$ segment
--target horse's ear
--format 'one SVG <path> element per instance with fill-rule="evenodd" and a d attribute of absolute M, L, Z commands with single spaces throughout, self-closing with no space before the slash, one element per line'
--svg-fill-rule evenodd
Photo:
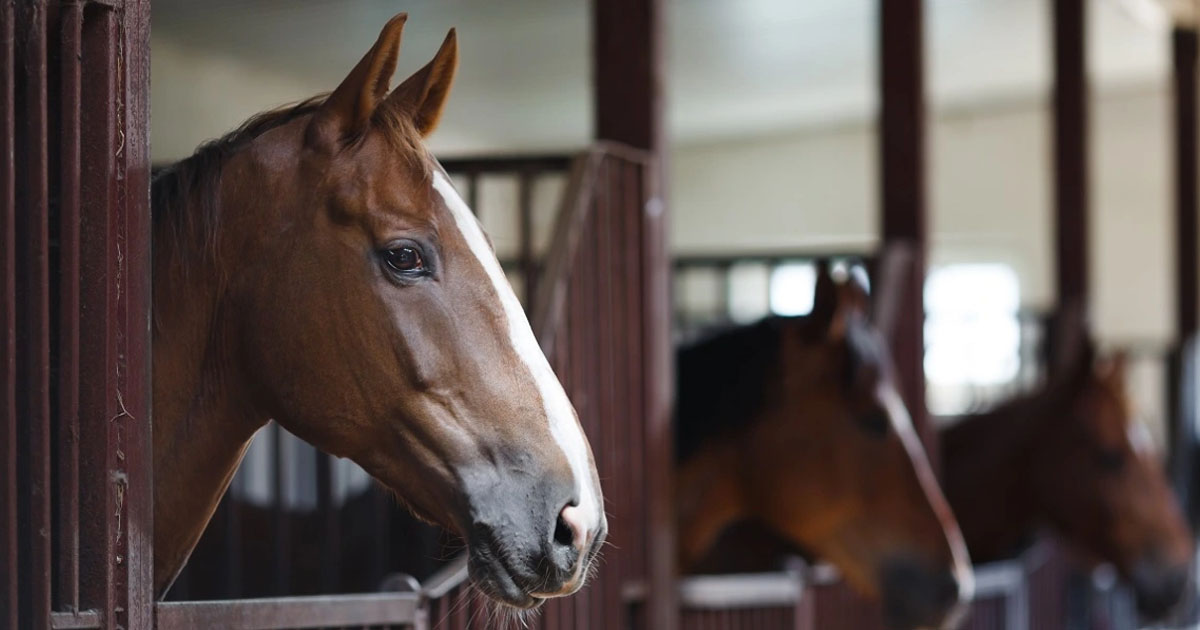
<path fill-rule="evenodd" d="M 396 69 L 403 27 L 407 19 L 407 13 L 400 13 L 389 20 L 383 28 L 375 44 L 365 55 L 315 113 L 309 127 L 307 139 L 312 143 L 334 143 L 361 133 L 366 129 L 376 108 L 387 95 L 391 76 Z"/>
<path fill-rule="evenodd" d="M 1078 300 L 1069 300 L 1060 306 L 1054 316 L 1052 327 L 1053 337 L 1051 364 L 1051 373 L 1066 376 L 1090 373 L 1095 357 L 1095 348 L 1090 334 L 1086 311 L 1082 302 Z"/>
<path fill-rule="evenodd" d="M 839 309 L 844 314 L 855 312 L 867 316 L 871 309 L 871 297 L 860 267 L 849 267 L 846 271 L 846 280 L 839 285 Z"/>
<path fill-rule="evenodd" d="M 816 272 L 816 279 L 812 311 L 810 316 L 815 324 L 819 329 L 826 330 L 831 327 L 838 312 L 839 290 L 831 274 L 828 261 L 821 258 L 815 262 Z"/>
<path fill-rule="evenodd" d="M 409 117 L 417 131 L 423 136 L 428 136 L 436 127 L 439 121 L 451 87 L 457 67 L 457 41 L 455 29 L 451 29 L 437 53 L 431 61 L 399 85 L 387 99 L 384 106 L 398 114 Z"/>
<path fill-rule="evenodd" d="M 1126 379 L 1128 360 L 1128 354 L 1124 350 L 1120 350 L 1109 356 L 1105 357 L 1096 363 L 1095 370 L 1098 377 L 1114 386 L 1121 387 Z"/>

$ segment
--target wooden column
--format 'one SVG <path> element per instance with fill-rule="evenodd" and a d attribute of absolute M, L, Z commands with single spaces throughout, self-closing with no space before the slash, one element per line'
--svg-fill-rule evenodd
<path fill-rule="evenodd" d="M 1060 307 L 1067 304 L 1077 304 L 1086 315 L 1089 302 L 1088 254 L 1088 124 L 1085 21 L 1086 0 L 1051 0 L 1053 8 L 1053 45 L 1054 63 L 1053 104 L 1054 190 L 1056 242 L 1056 289 Z"/>
<path fill-rule="evenodd" d="M 664 166 L 665 132 L 663 121 L 665 2 L 661 0 L 592 0 L 595 138 L 623 143 L 655 153 L 657 165 L 647 185 L 652 191 L 640 217 L 628 217 L 641 223 L 641 280 L 644 299 L 642 351 L 646 377 L 645 424 L 647 520 L 646 549 L 627 552 L 646 554 L 648 570 L 647 627 L 670 630 L 678 626 L 675 590 L 675 555 L 673 494 L 671 484 L 673 465 L 673 394 L 674 384 L 670 327 L 669 280 L 670 270 L 666 237 L 665 170 Z"/>
<path fill-rule="evenodd" d="M 1195 30 L 1176 28 L 1172 36 L 1174 92 L 1175 187 L 1176 286 L 1177 332 L 1180 341 L 1192 338 L 1199 332 L 1200 290 L 1200 256 L 1197 245 L 1199 229 L 1198 220 L 1197 103 L 1197 34 Z"/>
<path fill-rule="evenodd" d="M 1172 34 L 1174 119 L 1175 249 L 1176 307 L 1176 338 L 1168 361 L 1169 453 L 1169 469 L 1176 491 L 1184 502 L 1193 527 L 1197 522 L 1197 488 L 1194 451 L 1196 446 L 1193 432 L 1197 422 L 1197 392 L 1192 384 L 1197 367 L 1194 346 L 1198 337 L 1198 270 L 1200 259 L 1197 246 L 1198 226 L 1197 66 L 1198 48 L 1197 33 L 1190 29 L 1176 28 Z"/>
<path fill-rule="evenodd" d="M 883 245 L 903 244 L 911 248 L 912 262 L 903 290 L 905 297 L 898 301 L 891 343 L 904 398 L 936 470 L 938 469 L 936 435 L 929 421 L 925 403 L 923 289 L 926 269 L 927 227 L 925 180 L 925 117 L 923 57 L 924 53 L 922 0 L 880 0 L 880 78 L 881 100 L 880 123 L 881 211 Z"/>

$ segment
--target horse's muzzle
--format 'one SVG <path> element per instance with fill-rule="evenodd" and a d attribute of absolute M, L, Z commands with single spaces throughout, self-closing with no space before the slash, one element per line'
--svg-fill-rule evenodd
<path fill-rule="evenodd" d="M 961 605 L 961 586 L 953 570 L 948 567 L 931 568 L 914 561 L 904 560 L 894 560 L 885 565 L 882 572 L 882 596 L 887 625 L 894 630 L 913 630 L 919 628 L 945 628 L 955 625 Z"/>
<path fill-rule="evenodd" d="M 581 588 L 588 576 L 588 569 L 604 542 L 608 526 L 602 514 L 585 514 L 578 508 L 574 480 L 548 475 L 529 485 L 530 476 L 518 475 L 511 479 L 490 483 L 487 491 L 472 497 L 472 525 L 467 537 L 470 554 L 469 570 L 476 585 L 493 599 L 520 608 L 534 608 L 545 599 L 569 595 Z"/>
<path fill-rule="evenodd" d="M 1139 612 L 1150 621 L 1160 621 L 1169 616 L 1183 599 L 1190 577 L 1189 567 L 1185 565 L 1172 565 L 1147 559 L 1140 562 L 1135 566 L 1130 577 L 1133 587 Z"/>

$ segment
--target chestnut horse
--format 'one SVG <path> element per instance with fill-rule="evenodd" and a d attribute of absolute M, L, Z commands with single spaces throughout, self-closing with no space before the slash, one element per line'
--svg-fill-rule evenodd
<path fill-rule="evenodd" d="M 886 618 L 896 628 L 936 627 L 951 624 L 973 591 L 973 577 L 958 527 L 942 495 L 893 379 L 893 368 L 882 336 L 868 323 L 866 291 L 852 279 L 838 284 L 821 264 L 812 314 L 802 317 L 771 317 L 753 325 L 733 329 L 678 351 L 678 433 L 677 508 L 681 567 L 688 571 L 697 568 L 724 529 L 740 521 L 751 521 L 791 544 L 833 562 L 856 589 L 883 601 Z"/>
<path fill-rule="evenodd" d="M 320 449 L 357 462 L 420 516 L 462 535 L 469 547 L 471 575 L 479 588 L 498 601 L 524 609 L 580 589 L 607 529 L 597 472 L 574 409 L 543 354 L 479 224 L 422 141 L 437 125 L 458 61 L 454 30 L 430 62 L 390 92 L 405 14 L 386 23 L 376 43 L 329 96 L 260 115 L 157 176 L 153 184 L 154 240 L 154 543 L 156 592 L 161 596 L 184 565 L 256 431 L 271 418 Z"/>
<path fill-rule="evenodd" d="M 1011 556 L 1045 523 L 1091 560 L 1111 563 L 1133 586 L 1140 611 L 1158 619 L 1168 614 L 1184 594 L 1194 550 L 1192 539 L 1159 460 L 1152 454 L 1144 428 L 1133 422 L 1125 384 L 1125 362 L 1123 355 L 1096 361 L 1088 343 L 1069 370 L 1043 388 L 943 430 L 941 440 L 946 494 L 957 516 L 972 557 L 979 562 Z"/>

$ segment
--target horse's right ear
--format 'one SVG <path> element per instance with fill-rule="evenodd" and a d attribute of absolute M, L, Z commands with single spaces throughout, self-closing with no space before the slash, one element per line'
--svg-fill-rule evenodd
<path fill-rule="evenodd" d="M 365 131 L 377 106 L 387 95 L 392 75 L 396 69 L 403 27 L 407 19 L 407 13 L 400 13 L 389 20 L 384 26 L 376 42 L 314 114 L 306 135 L 306 141 L 311 145 L 324 147 L 335 146 L 346 138 L 353 137 Z"/>
<path fill-rule="evenodd" d="M 839 290 L 831 274 L 829 262 L 824 259 L 820 259 L 815 262 L 816 272 L 816 279 L 811 317 L 816 327 L 821 330 L 827 330 L 831 328 L 838 313 L 839 307 Z"/>

